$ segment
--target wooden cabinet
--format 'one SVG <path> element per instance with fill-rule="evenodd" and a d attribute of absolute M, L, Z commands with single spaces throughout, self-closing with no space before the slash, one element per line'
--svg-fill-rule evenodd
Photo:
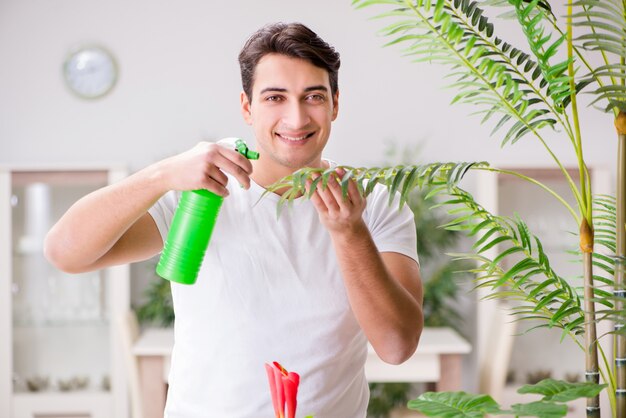
<path fill-rule="evenodd" d="M 125 169 L 116 167 L 29 167 L 0 166 L 0 416 L 13 418 L 68 417 L 108 418 L 128 416 L 127 388 L 117 330 L 112 319 L 129 308 L 129 266 L 120 266 L 90 273 L 72 275 L 57 270 L 43 257 L 43 238 L 52 225 L 76 200 L 90 192 L 125 177 Z"/>

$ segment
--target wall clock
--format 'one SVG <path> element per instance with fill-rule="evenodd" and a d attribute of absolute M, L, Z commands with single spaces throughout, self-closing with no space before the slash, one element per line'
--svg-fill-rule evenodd
<path fill-rule="evenodd" d="M 118 76 L 118 67 L 114 58 L 110 52 L 101 46 L 92 45 L 82 47 L 73 52 L 68 56 L 63 65 L 63 76 L 66 83 L 70 90 L 79 97 L 87 99 L 94 99 L 102 97 L 111 91 L 117 82 Z"/>

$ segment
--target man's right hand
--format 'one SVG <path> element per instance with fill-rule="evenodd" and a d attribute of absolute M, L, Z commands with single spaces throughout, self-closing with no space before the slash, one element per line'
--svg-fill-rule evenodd
<path fill-rule="evenodd" d="M 252 164 L 243 156 L 233 149 L 213 143 L 202 142 L 189 150 L 151 165 L 116 183 L 95 191 L 80 199 L 64 214 L 47 235 L 44 246 L 44 252 L 49 261 L 59 269 L 72 273 L 84 272 L 115 265 L 130 263 L 147 259 L 158 253 L 163 248 L 163 241 L 155 223 L 148 211 L 160 197 L 170 190 L 187 190 L 206 189 L 224 197 L 228 195 L 226 173 L 232 174 L 243 187 L 249 188 Z"/>
<path fill-rule="evenodd" d="M 248 189 L 250 185 L 250 175 L 252 171 L 252 165 L 250 161 L 235 150 L 219 144 L 207 142 L 200 142 L 192 149 L 162 161 L 158 163 L 166 186 L 168 190 L 187 190 L 206 189 L 223 197 L 228 196 L 227 185 L 228 179 L 224 172 L 233 175 L 244 188 Z"/>

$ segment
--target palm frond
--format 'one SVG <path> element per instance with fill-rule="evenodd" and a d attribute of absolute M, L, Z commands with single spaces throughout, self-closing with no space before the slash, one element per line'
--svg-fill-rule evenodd
<path fill-rule="evenodd" d="M 450 76 L 454 78 L 451 86 L 458 91 L 453 101 L 475 105 L 480 109 L 475 113 L 483 116 L 483 123 L 496 114 L 501 115 L 492 133 L 506 126 L 507 130 L 502 143 L 515 142 L 527 134 L 534 133 L 547 126 L 554 127 L 558 122 L 567 128 L 568 124 L 561 119 L 548 93 L 559 96 L 564 92 L 555 87 L 561 83 L 560 75 L 550 84 L 542 74 L 542 69 L 528 54 L 495 36 L 493 27 L 476 1 L 464 0 L 419 0 L 415 2 L 400 0 L 353 0 L 357 8 L 378 4 L 394 5 L 394 10 L 379 15 L 379 17 L 400 19 L 381 30 L 383 34 L 393 39 L 386 45 L 408 44 L 405 50 L 407 55 L 413 57 L 415 61 L 433 62 L 449 66 L 452 70 Z"/>
<path fill-rule="evenodd" d="M 493 215 L 477 203 L 470 194 L 459 187 L 459 183 L 470 169 L 481 169 L 487 167 L 487 163 L 433 163 L 413 166 L 400 165 L 384 168 L 357 168 L 342 166 L 346 173 L 340 181 L 343 190 L 347 190 L 348 182 L 353 179 L 365 195 L 371 193 L 377 184 L 383 185 L 390 191 L 389 203 L 398 202 L 400 206 L 406 204 L 412 190 L 416 188 L 429 188 L 428 197 L 438 195 L 447 197 L 433 207 L 444 207 L 453 218 L 443 227 L 453 230 L 465 231 L 470 237 L 478 237 L 471 253 L 453 254 L 458 259 L 473 261 L 475 266 L 470 272 L 479 274 L 480 278 L 477 286 L 489 288 L 491 292 L 488 297 L 506 297 L 519 300 L 521 304 L 513 314 L 521 319 L 544 318 L 546 326 L 559 328 L 574 338 L 583 331 L 584 314 L 581 306 L 579 292 L 554 271 L 539 239 L 533 235 L 526 224 L 518 217 L 509 218 Z M 313 179 L 323 185 L 328 183 L 330 176 L 336 175 L 335 169 L 322 169 L 304 168 L 268 187 L 266 193 L 282 191 L 281 203 L 287 203 L 300 196 L 310 197 L 311 193 L 307 186 Z M 510 268 L 503 268 L 504 263 L 516 260 Z M 491 249 L 497 249 L 493 255 Z"/>
<path fill-rule="evenodd" d="M 489 166 L 486 162 L 469 162 L 451 163 L 435 163 L 419 165 L 399 165 L 392 167 L 380 168 L 376 167 L 372 168 L 342 166 L 334 167 L 329 169 L 303 168 L 267 187 L 261 198 L 267 194 L 280 192 L 281 198 L 277 206 L 278 210 L 298 197 L 304 195 L 310 198 L 318 182 L 325 188 L 331 176 L 337 176 L 335 169 L 342 169 L 346 172 L 340 181 L 344 197 L 347 193 L 349 181 L 354 180 L 359 190 L 365 196 L 370 195 L 378 183 L 389 189 L 390 204 L 399 193 L 399 203 L 401 207 L 410 199 L 412 191 L 416 188 L 434 187 L 425 197 L 439 192 L 438 186 L 447 189 L 455 187 L 470 169 Z M 311 187 L 307 187 L 307 182 L 311 182 Z"/>
<path fill-rule="evenodd" d="M 481 2 L 484 6 L 501 7 L 510 6 L 510 0 L 485 0 Z M 548 1 L 540 0 L 537 5 L 551 16 L 554 17 L 551 6 Z M 510 10 L 498 16 L 499 18 L 510 19 L 517 19 L 517 15 L 516 11 Z M 532 10 L 530 15 L 535 16 L 533 15 L 539 11 L 537 10 Z M 528 3 L 532 0 L 522 0 Z"/>
<path fill-rule="evenodd" d="M 540 327 L 552 327 L 559 328 L 576 340 L 576 335 L 583 333 L 584 314 L 581 304 L 579 292 L 554 271 L 539 239 L 531 233 L 527 225 L 518 217 L 510 218 L 493 215 L 476 203 L 471 195 L 457 187 L 449 193 L 452 199 L 445 201 L 441 205 L 462 205 L 464 210 L 455 210 L 456 218 L 447 226 L 467 231 L 469 236 L 479 237 L 474 244 L 474 252 L 455 254 L 458 259 L 474 261 L 476 266 L 472 271 L 478 276 L 476 287 L 488 289 L 490 293 L 485 298 L 502 298 L 518 301 L 518 305 L 513 308 L 512 315 L 520 319 L 542 319 L 545 323 Z M 513 265 L 504 269 L 506 263 Z"/>
<path fill-rule="evenodd" d="M 529 46 L 535 58 L 536 58 L 544 79 L 548 85 L 548 93 L 555 104 L 555 109 L 559 112 L 563 112 L 563 108 L 568 104 L 571 93 L 570 86 L 570 77 L 567 72 L 571 59 L 566 60 L 553 65 L 549 62 L 556 54 L 560 45 L 567 39 L 565 34 L 561 36 L 553 42 L 551 42 L 552 35 L 545 30 L 543 26 L 543 22 L 546 18 L 546 13 L 540 6 L 540 0 L 534 0 L 527 2 L 520 0 L 510 0 L 510 3 L 514 5 L 518 20 L 528 41 Z"/>
<path fill-rule="evenodd" d="M 592 31 L 581 36 L 576 39 L 585 50 L 596 51 L 602 54 L 605 64 L 593 70 L 588 76 L 604 80 L 603 85 L 598 87 L 593 93 L 596 97 L 593 103 L 604 100 L 606 112 L 616 108 L 626 112 L 626 66 L 624 60 L 626 56 L 626 11 L 624 2 L 620 0 L 580 0 L 573 4 L 581 10 L 572 16 L 575 25 Z"/>

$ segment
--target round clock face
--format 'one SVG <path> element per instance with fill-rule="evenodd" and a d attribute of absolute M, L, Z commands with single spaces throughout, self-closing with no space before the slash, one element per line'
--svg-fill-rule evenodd
<path fill-rule="evenodd" d="M 117 65 L 114 59 L 110 53 L 102 47 L 94 46 L 88 46 L 80 49 L 70 55 L 64 63 L 63 74 L 67 84 L 71 91 L 83 98 L 91 99 L 101 97 L 108 93 L 114 86 L 117 80 Z"/>

